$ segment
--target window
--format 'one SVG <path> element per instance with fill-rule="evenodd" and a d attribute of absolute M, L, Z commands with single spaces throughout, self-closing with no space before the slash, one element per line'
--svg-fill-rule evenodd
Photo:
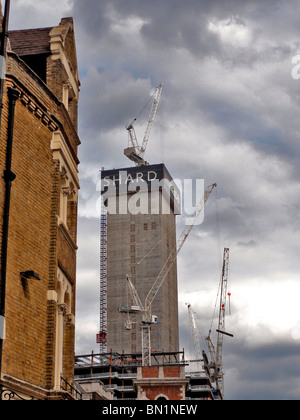
<path fill-rule="evenodd" d="M 56 334 L 55 357 L 55 384 L 54 382 L 55 389 L 60 389 L 60 379 L 63 374 L 63 367 L 64 341 L 66 322 L 70 322 L 74 324 L 74 317 L 71 312 L 72 292 L 72 286 L 70 282 L 58 266 L 57 275 L 58 284 L 57 293 L 56 318 Z"/>
<path fill-rule="evenodd" d="M 61 172 L 60 193 L 59 219 L 59 223 L 63 223 L 67 228 L 72 228 L 72 222 L 71 211 L 72 203 L 77 200 L 77 195 L 76 190 L 72 181 L 71 182 L 67 173 L 64 167 Z"/>
<path fill-rule="evenodd" d="M 158 395 L 155 399 L 157 401 L 159 401 L 168 400 L 167 396 L 166 396 L 162 394 Z"/>
<path fill-rule="evenodd" d="M 59 162 L 59 168 L 60 178 L 59 189 L 60 187 L 59 196 L 58 224 L 62 224 L 71 232 L 75 232 L 76 220 L 71 216 L 77 212 L 72 211 L 76 208 L 79 185 L 77 166 L 69 150 L 65 140 L 61 132 L 57 130 L 53 135 L 51 143 L 51 148 L 53 152 L 53 160 Z"/>

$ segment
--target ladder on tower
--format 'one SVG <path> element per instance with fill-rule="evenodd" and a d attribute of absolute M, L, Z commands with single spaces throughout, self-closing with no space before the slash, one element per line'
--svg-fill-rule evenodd
<path fill-rule="evenodd" d="M 102 199 L 101 207 L 100 224 L 100 329 L 98 334 L 96 338 L 99 345 L 99 352 L 102 354 L 107 352 L 107 211 Z"/>

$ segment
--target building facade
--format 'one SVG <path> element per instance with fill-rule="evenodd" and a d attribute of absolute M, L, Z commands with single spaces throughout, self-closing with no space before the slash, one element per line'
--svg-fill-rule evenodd
<path fill-rule="evenodd" d="M 137 390 L 137 399 L 140 400 L 185 400 L 186 392 L 188 387 L 189 381 L 185 376 L 185 367 L 183 363 L 182 365 L 176 365 L 166 366 L 162 365 L 158 366 L 146 366 L 138 367 L 137 372 L 137 378 L 134 383 Z"/>
<path fill-rule="evenodd" d="M 163 275 L 169 257 L 176 248 L 176 215 L 178 211 L 179 199 L 177 190 L 172 184 L 172 179 L 164 164 L 133 167 L 117 170 L 108 170 L 102 171 L 102 186 L 107 215 L 107 300 L 107 309 L 107 344 L 108 351 L 131 353 L 140 352 L 142 345 L 141 331 L 140 327 L 143 314 L 134 299 L 127 280 L 127 276 L 134 287 L 143 306 L 146 307 L 146 298 L 157 278 Z M 178 351 L 179 343 L 177 273 L 176 257 L 174 263 L 168 262 L 169 266 L 163 282 L 151 303 L 151 313 L 155 320 L 151 328 L 151 349 L 159 351 Z M 100 331 L 100 335 L 105 337 L 106 332 Z"/>
<path fill-rule="evenodd" d="M 78 147 L 80 143 L 77 132 L 77 115 L 80 84 L 78 74 L 73 19 L 64 17 L 57 27 L 13 31 L 9 33 L 0 141 L 0 239 L 1 267 L 7 270 L 1 270 L 0 288 L 2 306 L 1 311 L 1 342 L 0 399 L 56 399 L 75 398 L 74 383 L 75 299 L 76 281 L 77 203 L 79 185 L 78 174 Z M 7 169 L 9 140 L 11 145 L 11 169 Z M 10 182 L 11 188 L 9 203 L 5 193 Z M 5 218 L 9 217 L 8 231 L 5 230 Z"/>
<path fill-rule="evenodd" d="M 161 401 L 165 400 L 176 401 L 183 400 L 187 401 L 200 400 L 221 400 L 222 396 L 219 389 L 215 389 L 212 383 L 208 367 L 205 361 L 199 372 L 193 369 L 194 361 L 185 360 L 183 351 L 167 353 L 161 352 L 153 352 L 151 366 L 142 366 L 142 355 L 137 353 L 133 354 L 104 353 L 100 354 L 81 355 L 75 356 L 75 380 L 82 389 L 83 399 L 121 400 L 126 403 L 135 400 Z M 189 369 L 194 370 L 189 373 Z"/>

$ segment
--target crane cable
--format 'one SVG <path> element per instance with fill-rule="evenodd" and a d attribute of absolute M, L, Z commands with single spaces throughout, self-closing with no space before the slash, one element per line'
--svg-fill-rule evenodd
<path fill-rule="evenodd" d="M 214 308 L 213 314 L 210 327 L 209 334 L 209 336 L 212 329 L 213 321 L 214 323 L 216 309 L 218 302 L 219 292 L 220 294 L 221 280 L 223 279 L 220 279 L 219 286 L 218 285 L 218 290 L 215 303 Z"/>
<path fill-rule="evenodd" d="M 152 95 L 145 104 L 141 110 L 136 117 L 136 118 L 133 119 L 131 123 L 130 123 L 128 127 L 132 126 L 134 122 L 136 122 L 139 117 L 144 111 L 148 105 L 149 103 L 153 98 L 155 94 L 156 90 L 156 88 L 154 92 Z"/>

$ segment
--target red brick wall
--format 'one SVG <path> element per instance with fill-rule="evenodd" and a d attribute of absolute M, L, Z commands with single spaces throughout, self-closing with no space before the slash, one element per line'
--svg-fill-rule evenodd
<path fill-rule="evenodd" d="M 164 373 L 164 377 L 167 378 L 179 378 L 180 376 L 180 366 L 164 366 L 163 369 Z"/>
<path fill-rule="evenodd" d="M 180 400 L 184 398 L 183 386 L 182 382 L 176 383 L 171 383 L 167 381 L 174 377 L 174 382 L 176 382 L 176 380 L 180 380 L 180 366 L 163 366 L 161 367 L 163 375 L 163 379 L 159 374 L 159 366 L 146 366 L 142 368 L 142 376 L 143 380 L 149 379 L 148 383 L 141 384 L 142 391 L 146 396 L 150 400 L 155 400 L 158 396 L 162 395 L 171 400 Z M 154 380 L 157 378 L 157 381 Z"/>
<path fill-rule="evenodd" d="M 47 290 L 56 290 L 57 265 L 61 264 L 73 286 L 72 313 L 75 317 L 77 203 L 74 203 L 71 213 L 68 218 L 69 233 L 70 239 L 63 234 L 57 224 L 57 217 L 59 206 L 59 193 L 60 183 L 58 162 L 54 162 L 50 145 L 54 129 L 58 128 L 63 132 L 69 148 L 77 163 L 77 149 L 79 142 L 76 131 L 66 110 L 49 89 L 13 53 L 8 56 L 8 76 L 5 82 L 4 93 L 4 105 L 0 144 L 0 240 L 2 236 L 2 224 L 4 197 L 4 184 L 2 175 L 5 168 L 5 160 L 8 114 L 7 86 L 15 84 L 22 95 L 16 105 L 12 163 L 12 170 L 17 176 L 12 185 L 9 232 L 6 301 L 6 339 L 4 339 L 2 373 L 9 375 L 43 388 L 53 388 L 55 343 L 56 310 L 55 303 L 47 301 Z M 70 324 L 66 326 L 64 357 L 64 375 L 71 383 L 73 379 L 74 349 L 74 325 Z M 33 279 L 21 281 L 20 271 L 35 270 L 40 276 L 40 281 Z M 55 75 L 58 81 L 60 75 Z"/>
<path fill-rule="evenodd" d="M 47 310 L 47 292 L 48 286 L 49 252 L 50 209 L 51 201 L 51 173 L 52 157 L 49 145 L 52 135 L 48 128 L 17 100 L 13 147 L 12 170 L 17 176 L 12 186 L 11 196 L 8 253 L 6 303 L 6 338 L 4 342 L 3 361 L 3 371 L 22 380 L 25 380 L 41 386 L 45 384 L 45 361 Z M 41 281 L 31 279 L 21 282 L 20 272 L 26 270 L 34 270 L 40 275 Z M 1 136 L 1 143 L 6 143 L 5 136 Z M 1 161 L 1 173 L 3 168 Z"/>
<path fill-rule="evenodd" d="M 161 386 L 157 385 L 159 386 L 143 387 L 142 385 L 142 388 L 145 393 L 146 397 L 150 400 L 154 400 L 160 395 L 166 396 L 169 400 L 179 400 L 183 399 L 182 392 L 182 387 L 180 386 L 165 385 Z"/>
<path fill-rule="evenodd" d="M 142 377 L 145 378 L 158 378 L 159 369 L 158 367 L 154 367 L 150 366 L 150 367 L 145 366 L 143 367 L 142 368 Z"/>

